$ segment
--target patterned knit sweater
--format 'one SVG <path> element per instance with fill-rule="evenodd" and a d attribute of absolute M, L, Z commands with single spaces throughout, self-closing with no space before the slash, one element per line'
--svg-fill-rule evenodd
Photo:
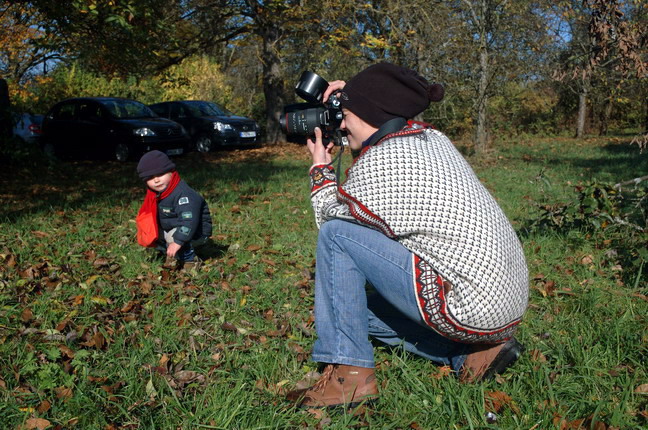
<path fill-rule="evenodd" d="M 527 306 L 528 300 L 528 272 L 520 242 L 503 212 L 468 164 L 447 137 L 438 131 L 428 129 L 407 129 L 387 136 L 374 146 L 365 149 L 348 169 L 346 181 L 338 188 L 333 168 L 327 165 L 316 165 L 311 168 L 311 199 L 318 226 L 329 219 L 338 218 L 356 222 L 383 232 L 388 237 L 398 241 L 413 253 L 414 286 L 422 318 L 432 329 L 453 340 L 471 343 L 492 343 L 501 342 L 511 337 Z"/>

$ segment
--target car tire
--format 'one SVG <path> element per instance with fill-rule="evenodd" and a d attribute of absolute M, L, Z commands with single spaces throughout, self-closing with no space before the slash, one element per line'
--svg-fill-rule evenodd
<path fill-rule="evenodd" d="M 209 136 L 205 135 L 200 135 L 197 139 L 195 143 L 195 147 L 196 151 L 204 153 L 209 152 L 213 149 L 213 142 Z"/>
<path fill-rule="evenodd" d="M 128 160 L 131 156 L 131 151 L 128 145 L 124 144 L 125 143 L 120 143 L 115 146 L 114 153 L 114 157 L 117 161 L 122 162 L 124 162 Z"/>

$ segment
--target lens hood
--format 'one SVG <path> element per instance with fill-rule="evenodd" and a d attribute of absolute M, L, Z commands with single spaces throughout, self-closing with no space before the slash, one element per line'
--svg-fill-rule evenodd
<path fill-rule="evenodd" d="M 298 96 L 310 103 L 317 104 L 322 104 L 323 95 L 329 85 L 327 81 L 315 73 L 308 71 L 304 71 L 301 76 L 295 88 L 295 91 Z"/>

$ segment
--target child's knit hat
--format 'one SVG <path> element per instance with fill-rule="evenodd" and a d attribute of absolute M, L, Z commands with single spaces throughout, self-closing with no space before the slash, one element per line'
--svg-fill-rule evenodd
<path fill-rule="evenodd" d="M 175 170 L 176 166 L 165 153 L 157 150 L 153 150 L 143 155 L 138 163 L 137 170 L 139 177 L 145 181 L 153 177 Z"/>
<path fill-rule="evenodd" d="M 393 118 L 400 117 L 407 119 L 411 119 L 426 109 L 431 101 L 439 101 L 443 99 L 444 89 L 442 85 L 435 83 L 431 84 L 424 78 L 413 70 L 385 62 L 381 62 L 368 67 L 351 78 L 345 85 L 340 94 L 341 107 L 346 108 L 371 125 L 378 127 Z"/>

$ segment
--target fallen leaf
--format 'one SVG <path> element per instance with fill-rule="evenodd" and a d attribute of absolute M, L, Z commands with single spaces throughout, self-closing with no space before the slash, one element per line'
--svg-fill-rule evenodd
<path fill-rule="evenodd" d="M 108 298 L 101 296 L 94 296 L 91 298 L 91 302 L 97 304 L 104 305 L 112 303 L 110 302 L 112 301 Z"/>
<path fill-rule="evenodd" d="M 66 387 L 62 386 L 63 387 L 58 387 L 54 389 L 55 392 L 58 399 L 62 399 L 65 401 L 72 397 L 73 393 L 71 388 Z"/>
<path fill-rule="evenodd" d="M 643 385 L 639 385 L 634 391 L 636 393 L 644 394 L 648 394 L 648 384 L 641 384 Z"/>
<path fill-rule="evenodd" d="M 592 255 L 587 255 L 583 257 L 582 257 L 580 262 L 581 262 L 582 265 L 588 265 L 592 264 L 594 260 L 593 259 Z"/>
<path fill-rule="evenodd" d="M 547 358 L 546 357 L 540 350 L 535 349 L 529 352 L 532 360 L 538 362 L 543 363 L 547 362 Z"/>
<path fill-rule="evenodd" d="M 190 370 L 181 370 L 173 374 L 173 377 L 179 382 L 185 384 L 189 384 L 195 381 L 201 382 L 205 380 L 205 376 L 197 372 Z"/>
<path fill-rule="evenodd" d="M 45 400 L 35 409 L 41 414 L 43 414 L 47 412 L 51 407 L 51 403 L 49 401 Z"/>
<path fill-rule="evenodd" d="M 93 266 L 96 268 L 99 268 L 106 267 L 110 265 L 110 261 L 108 259 L 104 258 L 98 258 L 93 262 Z"/>
<path fill-rule="evenodd" d="M 221 330 L 222 329 L 226 331 L 238 332 L 239 331 L 237 327 L 233 324 L 228 322 L 224 322 L 221 326 Z"/>
<path fill-rule="evenodd" d="M 504 407 L 508 407 L 517 414 L 519 414 L 520 410 L 509 395 L 501 391 L 492 391 L 485 394 L 486 407 L 491 411 L 499 414 Z"/>
<path fill-rule="evenodd" d="M 158 394 L 153 384 L 152 378 L 150 378 L 146 386 L 146 393 L 149 397 L 149 398 L 153 400 Z"/>
<path fill-rule="evenodd" d="M 25 426 L 24 428 L 29 430 L 34 429 L 43 430 L 47 428 L 51 425 L 50 421 L 40 418 L 30 418 L 25 422 Z"/>
<path fill-rule="evenodd" d="M 67 357 L 68 358 L 73 359 L 75 356 L 75 352 L 73 351 L 68 347 L 64 345 L 59 345 L 59 350 L 61 351 L 62 355 Z"/>
<path fill-rule="evenodd" d="M 447 377 L 452 374 L 452 368 L 449 366 L 441 366 L 436 369 L 436 373 L 432 374 L 431 377 L 438 380 Z"/>
<path fill-rule="evenodd" d="M 24 308 L 21 314 L 21 318 L 22 322 L 26 323 L 32 320 L 33 318 L 33 312 L 28 308 Z"/>

